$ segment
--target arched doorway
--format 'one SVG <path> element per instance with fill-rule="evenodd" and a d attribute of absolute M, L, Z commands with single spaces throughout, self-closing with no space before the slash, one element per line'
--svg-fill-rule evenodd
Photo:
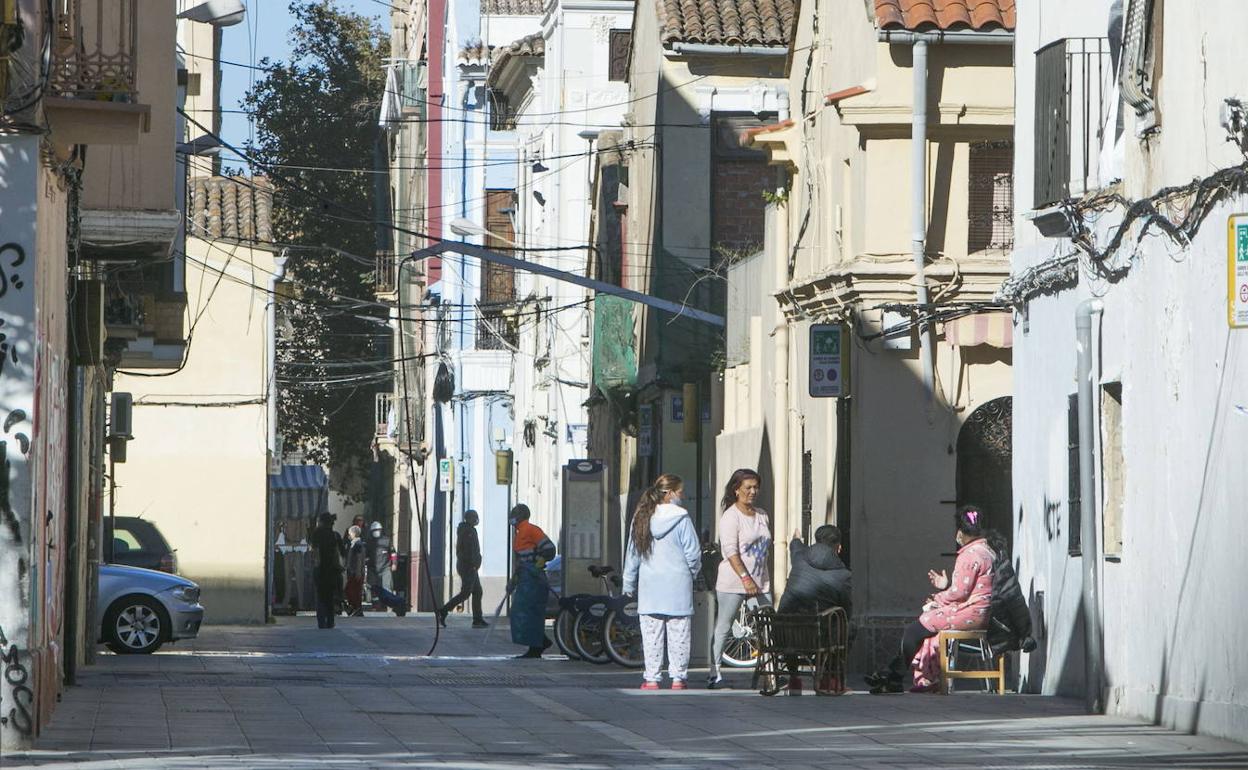
<path fill-rule="evenodd" d="M 988 526 L 1002 533 L 1012 546 L 1013 527 L 1012 518 L 1012 397 L 1005 396 L 990 401 L 975 409 L 963 425 L 958 435 L 956 470 L 956 497 L 958 506 L 973 504 L 981 507 L 986 515 Z"/>

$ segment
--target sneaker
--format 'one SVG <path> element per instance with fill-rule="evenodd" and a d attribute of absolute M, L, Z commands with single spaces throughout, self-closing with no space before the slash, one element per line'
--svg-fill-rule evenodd
<path fill-rule="evenodd" d="M 515 656 L 515 659 L 540 659 L 542 656 L 542 648 L 530 647 L 525 653 Z"/>
<path fill-rule="evenodd" d="M 473 620 L 472 628 L 489 628 L 489 623 L 481 619 Z"/>
<path fill-rule="evenodd" d="M 644 690 L 659 690 L 660 688 L 659 683 L 650 681 L 645 681 L 640 687 L 639 689 Z"/>
<path fill-rule="evenodd" d="M 670 689 L 673 690 L 687 690 L 687 684 L 685 680 L 678 679 L 672 681 Z"/>
<path fill-rule="evenodd" d="M 712 690 L 726 688 L 726 684 L 721 675 L 713 678 L 709 678 L 707 682 L 706 688 Z"/>
<path fill-rule="evenodd" d="M 880 685 L 872 687 L 868 692 L 873 695 L 884 694 L 895 694 L 904 692 L 900 680 L 890 680 Z"/>
<path fill-rule="evenodd" d="M 909 693 L 922 694 L 933 694 L 939 692 L 939 684 L 935 682 L 927 685 L 915 685 L 909 689 Z"/>

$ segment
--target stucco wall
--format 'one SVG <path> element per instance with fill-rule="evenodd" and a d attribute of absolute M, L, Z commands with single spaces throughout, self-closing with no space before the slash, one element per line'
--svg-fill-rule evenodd
<path fill-rule="evenodd" d="M 1082 558 L 1098 559 L 1108 710 L 1175 727 L 1241 739 L 1248 734 L 1248 669 L 1238 664 L 1239 642 L 1248 631 L 1242 608 L 1248 605 L 1248 568 L 1241 555 L 1248 528 L 1241 513 L 1248 485 L 1243 472 L 1248 424 L 1239 409 L 1248 397 L 1248 338 L 1226 326 L 1227 215 L 1248 210 L 1248 200 L 1240 195 L 1212 208 L 1189 247 L 1132 230 L 1111 263 L 1131 265 L 1127 276 L 1113 285 L 1082 270 L 1078 288 L 1031 299 L 1016 328 L 1015 471 L 1016 540 L 1022 585 L 1038 611 L 1037 594 L 1044 593 L 1042 647 L 1024 663 L 1029 688 L 1039 691 L 1081 695 L 1084 681 L 1082 624 L 1079 616 Z M 1125 195 L 1136 197 L 1242 161 L 1217 124 L 1216 102 L 1239 92 L 1246 55 L 1233 38 L 1231 19 L 1243 19 L 1242 4 L 1227 1 L 1193 5 L 1165 3 L 1165 73 L 1159 92 L 1161 132 L 1141 143 L 1127 123 Z M 1122 383 L 1123 547 L 1120 560 L 1068 555 L 1067 395 L 1075 391 L 1075 312 L 1080 300 L 1100 296 L 1106 309 L 1094 339 L 1093 381 Z M 1059 36 L 1103 35 L 1108 3 L 1065 3 L 1052 10 L 1019 5 L 1020 50 L 1033 50 Z M 1027 222 L 1019 221 L 1015 272 L 1072 249 L 1068 241 L 1042 240 Z M 1097 501 L 1083 501 L 1083 512 L 1098 508 L 1098 541 L 1103 537 L 1105 414 L 1097 406 Z M 1017 141 L 1021 200 L 1030 200 L 1031 137 L 1020 129 Z M 1020 57 L 1019 115 L 1031 110 L 1033 76 L 1029 57 Z M 1113 211 L 1092 225 L 1099 244 L 1119 225 L 1120 215 Z"/>
<path fill-rule="evenodd" d="M 173 376 L 157 378 L 117 376 L 114 390 L 133 393 L 134 440 L 129 443 L 127 462 L 116 466 L 116 515 L 139 516 L 154 522 L 177 553 L 179 573 L 201 584 L 206 623 L 261 622 L 264 616 L 264 577 L 266 466 L 264 384 L 265 295 L 245 283 L 262 284 L 274 268 L 272 252 L 221 242 L 211 243 L 194 238 L 187 240 L 188 305 L 193 319 L 198 316 L 184 369 Z M 218 282 L 222 269 L 228 276 Z"/>

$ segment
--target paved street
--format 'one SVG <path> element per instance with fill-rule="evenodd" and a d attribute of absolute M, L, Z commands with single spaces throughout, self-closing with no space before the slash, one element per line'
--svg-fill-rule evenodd
<path fill-rule="evenodd" d="M 423 657 L 432 639 L 432 619 L 426 617 L 341 619 L 336 631 L 319 631 L 311 617 L 286 618 L 275 626 L 206 628 L 200 639 L 145 657 L 103 656 L 66 695 L 35 753 L 4 757 L 3 767 L 146 768 L 521 768 L 734 767 L 763 768 L 1019 767 L 1034 768 L 1248 767 L 1247 746 L 1179 734 L 1127 720 L 1083 717 L 1078 701 L 1026 696 L 928 696 L 762 697 L 748 690 L 641 693 L 638 673 L 563 660 L 515 661 L 505 625 L 486 634 L 453 617 L 434 658 Z"/>

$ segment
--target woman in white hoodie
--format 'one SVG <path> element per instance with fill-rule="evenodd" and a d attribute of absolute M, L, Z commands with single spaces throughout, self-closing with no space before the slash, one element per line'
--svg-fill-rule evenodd
<path fill-rule="evenodd" d="M 636 595 L 643 640 L 645 663 L 643 690 L 658 690 L 665 650 L 673 691 L 686 689 L 687 671 L 691 648 L 691 618 L 693 614 L 693 582 L 701 566 L 701 546 L 694 526 L 686 510 L 680 507 L 683 484 L 681 477 L 664 473 L 642 496 L 633 517 L 624 571 L 624 593 Z"/>

